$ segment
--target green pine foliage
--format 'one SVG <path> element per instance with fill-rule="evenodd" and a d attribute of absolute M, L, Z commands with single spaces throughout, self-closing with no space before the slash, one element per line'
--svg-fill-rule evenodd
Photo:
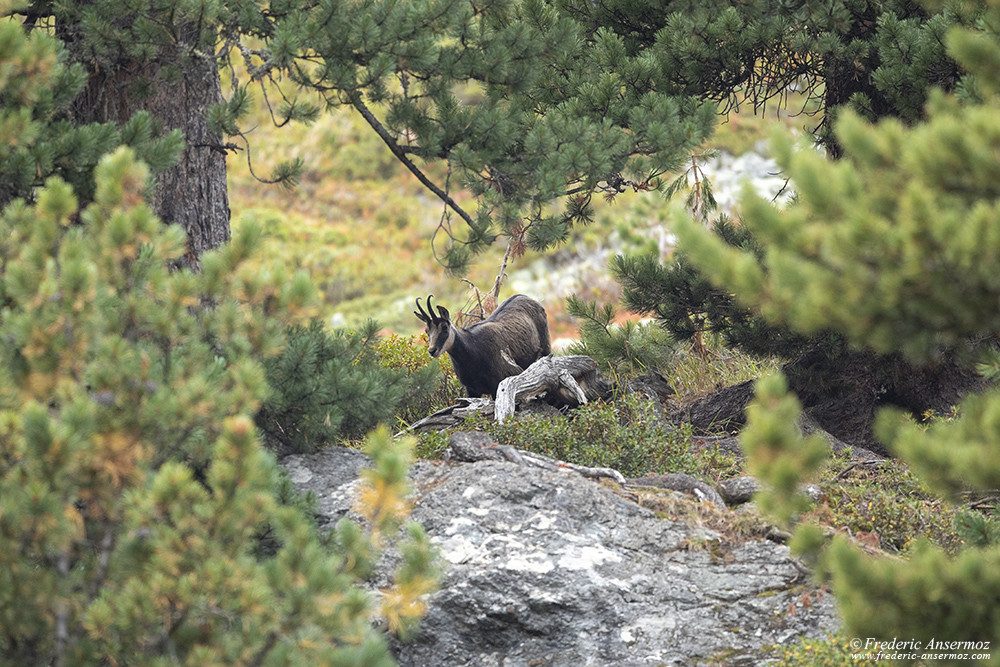
<path fill-rule="evenodd" d="M 308 326 L 294 325 L 288 330 L 286 343 L 280 353 L 263 361 L 271 392 L 255 417 L 270 446 L 280 453 L 302 453 L 314 451 L 341 440 L 357 439 L 380 423 L 388 423 L 411 403 L 423 403 L 440 383 L 437 365 L 425 365 L 412 371 L 385 367 L 377 352 L 377 324 L 370 320 L 362 331 L 326 330 L 321 321 L 313 320 Z"/>
<path fill-rule="evenodd" d="M 753 355 L 792 358 L 807 348 L 816 345 L 816 340 L 773 325 L 738 302 L 729 291 L 717 287 L 691 261 L 681 247 L 666 263 L 661 262 L 658 253 L 630 256 L 617 255 L 611 262 L 611 271 L 623 288 L 622 302 L 629 311 L 653 315 L 673 336 L 683 341 L 703 336 L 719 337 L 727 347 L 737 348 Z M 746 227 L 735 224 L 724 215 L 713 224 L 713 231 L 727 245 L 754 256 L 760 256 L 760 247 Z"/>
<path fill-rule="evenodd" d="M 277 25 L 251 70 L 263 77 L 283 73 L 304 88 L 318 91 L 325 105 L 349 105 L 358 111 L 398 157 L 442 198 L 463 187 L 477 197 L 476 205 L 465 207 L 449 199 L 448 215 L 465 229 L 461 233 L 448 224 L 442 225 L 446 243 L 439 253 L 446 264 L 457 269 L 502 233 L 528 248 L 544 249 L 567 239 L 568 226 L 589 221 L 594 194 L 617 194 L 631 188 L 656 187 L 658 175 L 679 165 L 707 136 L 714 122 L 715 107 L 661 85 L 656 59 L 633 48 L 626 36 L 610 30 L 589 30 L 579 19 L 578 8 L 537 0 L 515 1 L 414 0 L 406 3 L 374 0 L 340 5 L 332 12 L 326 3 L 301 5 L 294 21 Z"/>
<path fill-rule="evenodd" d="M 672 342 L 667 332 L 655 323 L 639 323 L 629 320 L 619 325 L 613 322 L 616 316 L 615 308 L 609 304 L 599 308 L 595 302 L 586 302 L 574 296 L 567 298 L 568 313 L 580 321 L 580 340 L 569 347 L 568 353 L 587 355 L 597 361 L 605 372 L 627 376 L 665 369 L 672 355 Z"/>
<path fill-rule="evenodd" d="M 1000 545 L 1000 522 L 994 517 L 990 517 L 975 511 L 963 511 L 956 519 L 956 529 L 964 541 L 971 545 L 981 547 Z"/>
<path fill-rule="evenodd" d="M 144 200 L 149 172 L 129 148 L 120 148 L 98 163 L 93 202 L 82 208 L 68 183 L 51 177 L 32 203 L 16 199 L 0 217 L 0 413 L 0 654 L 9 664 L 368 664 L 391 664 L 385 641 L 372 624 L 381 615 L 394 629 L 409 630 L 422 612 L 421 597 L 433 587 L 430 546 L 419 527 L 398 534 L 408 512 L 405 473 L 414 442 L 392 439 L 385 430 L 369 437 L 368 450 L 375 463 L 357 507 L 374 528 L 341 522 L 327 546 L 300 508 L 278 501 L 282 492 L 273 456 L 260 445 L 252 418 L 268 392 L 265 370 L 257 360 L 274 354 L 295 311 L 306 313 L 311 297 L 308 281 L 263 268 L 252 260 L 258 236 L 250 229 L 219 250 L 202 255 L 202 272 L 167 268 L 186 249 L 183 230 L 161 224 Z M 400 571 L 378 605 L 361 587 L 377 550 L 402 538 Z"/>
<path fill-rule="evenodd" d="M 830 129 L 840 107 L 847 105 L 870 117 L 895 116 L 910 122 L 921 117 L 929 88 L 936 86 L 951 89 L 960 85 L 960 71 L 944 47 L 943 36 L 952 25 L 972 25 L 982 11 L 980 2 L 915 3 L 907 1 L 790 0 L 777 5 L 766 0 L 737 1 L 673 2 L 654 12 L 645 3 L 628 0 L 613 1 L 573 7 L 589 30 L 607 30 L 623 36 L 629 53 L 644 49 L 656 63 L 657 74 L 674 89 L 734 106 L 746 102 L 757 108 L 780 105 L 791 87 L 804 92 L 816 103 L 805 110 L 816 114 L 816 137 L 833 151 L 839 150 Z"/>
<path fill-rule="evenodd" d="M 8 15 L 12 10 L 12 2 L 0 2 L 0 62 L 5 63 L 0 98 L 0 207 L 19 197 L 29 197 L 51 176 L 56 175 L 71 185 L 77 197 L 85 203 L 92 199 L 94 190 L 93 171 L 100 157 L 120 145 L 130 146 L 142 160 L 157 172 L 175 163 L 182 150 L 182 137 L 179 131 L 162 134 L 157 131 L 155 122 L 149 114 L 139 113 L 122 127 L 101 124 L 75 125 L 65 118 L 75 97 L 84 87 L 86 76 L 81 65 L 69 63 L 59 41 L 43 31 L 36 30 L 26 33 L 21 23 Z"/>
<path fill-rule="evenodd" d="M 688 253 L 701 271 L 772 321 L 807 334 L 832 328 L 856 345 L 932 363 L 949 350 L 962 349 L 968 339 L 991 341 L 998 328 L 996 304 L 1000 297 L 1000 277 L 995 270 L 1000 220 L 996 182 L 1000 76 L 994 66 L 1000 57 L 1000 6 L 993 2 L 978 29 L 950 29 L 944 39 L 951 53 L 962 65 L 980 100 L 937 92 L 930 95 L 925 121 L 909 127 L 894 119 L 871 125 L 852 113 L 844 113 L 836 126 L 845 159 L 832 163 L 809 149 L 795 150 L 789 141 L 778 141 L 778 152 L 799 196 L 785 211 L 749 196 L 745 203 L 745 220 L 763 253 L 742 252 L 722 242 L 691 220 L 681 222 L 677 230 Z M 849 635 L 883 639 L 987 642 L 994 655 L 1000 640 L 998 561 L 1000 554 L 988 522 L 964 521 L 957 528 L 971 538 L 958 553 L 926 543 L 912 545 L 905 560 L 871 557 L 840 535 L 822 553 L 820 564 L 831 580 Z M 896 412 L 882 412 L 877 425 L 878 436 L 929 488 L 948 497 L 995 490 L 1000 482 L 997 430 L 1000 396 L 994 387 L 963 402 L 957 417 L 924 425 Z M 768 451 L 795 436 L 775 431 L 767 409 L 754 412 L 748 430 Z M 772 461 L 769 454 L 760 464 L 776 486 L 803 466 Z M 799 535 L 797 547 L 814 554 L 824 542 L 814 530 Z M 759 400 L 774 402 L 776 387 Z M 784 505 L 785 516 L 800 508 Z"/>
<path fill-rule="evenodd" d="M 797 422 L 801 407 L 795 397 L 787 392 L 787 386 L 781 374 L 763 377 L 756 385 L 756 399 L 747 409 L 748 424 L 741 433 L 741 441 L 748 455 L 750 474 L 768 481 L 769 486 L 754 498 L 761 508 L 772 515 L 785 527 L 792 526 L 811 505 L 809 498 L 801 491 L 801 484 L 814 480 L 826 458 L 828 446 L 818 434 L 804 440 L 799 433 Z"/>
<path fill-rule="evenodd" d="M 435 255 L 450 268 L 461 269 L 499 236 L 507 236 L 515 249 L 545 249 L 569 239 L 570 227 L 591 220 L 593 196 L 661 188 L 661 176 L 679 169 L 712 132 L 719 102 L 747 100 L 758 108 L 796 85 L 818 104 L 818 133 L 831 150 L 840 150 L 829 131 L 831 119 L 847 104 L 869 117 L 896 116 L 908 123 L 921 117 L 929 86 L 978 95 L 977 81 L 962 76 L 942 45 L 949 26 L 976 24 L 981 5 L 950 0 L 930 9 L 906 0 L 876 2 L 791 0 L 777 8 L 766 0 L 662 3 L 636 0 L 585 3 L 550 0 L 369 0 L 347 3 L 311 0 L 198 2 L 178 0 L 31 2 L 28 10 L 3 4 L 3 13 L 24 17 L 22 25 L 51 43 L 47 30 L 64 40 L 76 64 L 60 54 L 59 100 L 51 107 L 64 110 L 84 83 L 84 73 L 123 73 L 135 102 L 155 95 L 158 83 L 178 81 L 197 63 L 213 57 L 231 74 L 227 99 L 206 111 L 209 130 L 247 139 L 245 127 L 252 92 L 263 94 L 275 125 L 311 121 L 324 108 L 344 105 L 355 110 L 400 161 L 445 204 Z M 78 127 L 61 120 L 73 139 L 50 154 L 13 162 L 17 172 L 6 181 L 24 190 L 33 179 L 36 187 L 62 159 L 61 174 L 86 199 L 86 189 L 70 177 L 73 164 L 85 175 L 94 162 L 79 163 L 83 152 L 98 155 L 127 140 L 154 169 L 178 154 L 180 136 L 152 129 L 150 146 L 114 136 L 121 128 Z M 294 159 L 276 168 L 271 180 L 291 184 L 299 178 L 303 162 Z M 695 198 L 711 200 L 705 183 Z M 234 144 L 219 144 L 213 150 L 237 150 Z M 80 109 L 94 100 L 77 99 Z"/>

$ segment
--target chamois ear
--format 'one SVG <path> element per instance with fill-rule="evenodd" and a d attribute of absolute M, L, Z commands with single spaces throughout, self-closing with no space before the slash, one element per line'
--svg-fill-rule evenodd
<path fill-rule="evenodd" d="M 450 316 L 449 311 L 445 308 L 440 305 L 436 307 L 441 318 L 445 320 L 450 321 Z"/>

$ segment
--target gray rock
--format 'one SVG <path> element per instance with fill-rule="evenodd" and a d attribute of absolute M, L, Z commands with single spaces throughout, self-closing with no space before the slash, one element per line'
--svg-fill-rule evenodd
<path fill-rule="evenodd" d="M 718 487 L 720 493 L 728 504 L 740 504 L 748 502 L 763 488 L 762 484 L 756 478 L 749 476 L 740 476 L 720 481 Z"/>
<path fill-rule="evenodd" d="M 370 459 L 361 452 L 353 449 L 338 447 L 333 447 L 314 454 L 287 456 L 281 462 L 293 484 L 302 492 L 312 491 L 316 497 L 316 510 L 320 517 L 320 526 L 331 526 L 338 520 L 349 513 L 358 484 L 360 471 L 369 465 Z"/>
<path fill-rule="evenodd" d="M 429 599 L 429 611 L 414 642 L 392 647 L 401 665 L 445 665 L 692 665 L 709 659 L 735 665 L 760 663 L 769 648 L 801 636 L 821 636 L 837 626 L 831 597 L 819 595 L 785 547 L 762 540 L 733 545 L 724 535 L 657 515 L 574 473 L 542 470 L 497 460 L 455 465 L 417 463 L 412 472 L 415 495 L 414 519 L 422 523 L 439 549 L 445 567 L 440 590 Z M 313 490 L 332 521 L 349 510 L 349 476 L 358 459 L 332 451 L 289 458 L 285 462 L 300 490 Z"/>

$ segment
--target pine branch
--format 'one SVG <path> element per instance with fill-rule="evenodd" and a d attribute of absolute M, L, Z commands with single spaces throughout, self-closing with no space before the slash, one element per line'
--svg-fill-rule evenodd
<path fill-rule="evenodd" d="M 470 227 L 474 227 L 474 222 L 468 213 L 444 191 L 431 181 L 407 155 L 403 148 L 395 141 L 388 131 L 365 104 L 358 95 L 354 95 L 351 100 L 352 105 L 362 116 L 397 158 L 417 179 L 463 219 Z"/>

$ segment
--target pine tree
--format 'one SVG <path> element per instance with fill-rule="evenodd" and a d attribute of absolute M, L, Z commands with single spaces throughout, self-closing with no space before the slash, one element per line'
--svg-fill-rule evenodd
<path fill-rule="evenodd" d="M 932 8 L 908 2 L 864 3 L 833 1 L 783 3 L 779 12 L 773 3 L 702 3 L 668 19 L 650 19 L 649 25 L 622 17 L 627 3 L 592 8 L 593 22 L 620 22 L 619 31 L 634 30 L 637 44 L 654 38 L 661 46 L 661 67 L 689 93 L 736 104 L 742 94 L 748 103 L 760 107 L 786 94 L 790 88 L 805 90 L 818 117 L 814 135 L 829 156 L 839 156 L 842 144 L 830 130 L 834 118 L 849 108 L 865 119 L 892 117 L 909 124 L 921 118 L 929 92 L 934 86 L 955 91 L 963 98 L 975 95 L 976 80 L 963 75 L 943 45 L 943 36 L 951 25 L 975 26 L 984 11 L 981 3 L 943 3 Z M 785 370 L 790 385 L 813 417 L 829 431 L 853 444 L 881 450 L 872 430 L 876 409 L 883 404 L 899 405 L 915 414 L 944 410 L 982 382 L 958 349 L 945 352 L 932 364 L 909 359 L 896 351 L 880 352 L 855 347 L 834 328 L 816 328 L 807 333 L 764 318 L 715 285 L 689 260 L 684 246 L 667 264 L 652 256 L 614 259 L 612 269 L 623 286 L 625 305 L 636 312 L 654 314 L 677 339 L 697 339 L 705 332 L 715 332 L 728 344 L 753 354 L 778 355 L 788 360 Z M 762 255 L 751 229 L 722 219 L 713 224 L 719 238 L 729 245 Z M 724 416 L 740 423 L 742 413 Z"/>
<path fill-rule="evenodd" d="M 223 137 L 240 135 L 239 119 L 247 110 L 251 87 L 263 84 L 277 123 L 311 119 L 322 107 L 350 105 L 366 120 L 405 165 L 440 198 L 468 231 L 451 236 L 446 261 L 457 267 L 500 234 L 509 235 L 516 246 L 548 247 L 566 238 L 567 225 L 588 220 L 592 195 L 655 186 L 657 175 L 675 166 L 710 133 L 715 109 L 690 95 L 658 91 L 656 62 L 646 54 L 630 52 L 623 36 L 604 30 L 587 33 L 572 9 L 539 0 L 472 2 L 461 0 L 368 1 L 356 3 L 232 0 L 210 3 L 91 0 L 80 2 L 34 1 L 21 12 L 27 29 L 53 28 L 74 61 L 86 71 L 86 86 L 67 114 L 73 123 L 110 122 L 121 125 L 140 109 L 148 110 L 162 128 L 180 128 L 187 141 L 180 165 L 160 176 L 153 201 L 162 218 L 185 226 L 195 255 L 224 241 L 228 233 L 223 155 L 234 148 Z M 452 197 L 456 186 L 470 190 L 480 201 L 472 215 Z M 235 84 L 224 99 L 219 84 L 218 63 L 229 67 Z M 435 164 L 445 164 L 448 175 L 439 183 L 427 175 Z M 294 165 L 278 172 L 277 179 L 295 179 Z M 232 64 L 241 60 L 242 75 Z"/>
<path fill-rule="evenodd" d="M 911 121 L 921 117 L 928 90 L 933 86 L 951 89 L 959 85 L 960 73 L 941 41 L 950 25 L 972 25 L 981 13 L 980 3 L 945 2 L 934 5 L 901 0 L 882 2 L 831 0 L 788 0 L 783 2 L 714 0 L 707 2 L 670 2 L 654 11 L 634 0 L 618 0 L 600 3 L 567 3 L 589 30 L 608 29 L 624 37 L 630 50 L 646 49 L 657 62 L 657 72 L 672 89 L 735 106 L 744 103 L 760 108 L 780 103 L 791 87 L 807 93 L 816 118 L 817 139 L 835 154 L 839 149 L 829 129 L 840 107 L 848 105 L 870 118 L 892 116 Z"/>
<path fill-rule="evenodd" d="M 632 375 L 665 367 L 673 352 L 673 341 L 663 329 L 652 323 L 639 323 L 629 320 L 619 325 L 614 322 L 617 314 L 613 306 L 609 304 L 600 307 L 595 303 L 586 302 L 572 296 L 567 299 L 568 312 L 580 321 L 580 340 L 568 348 L 569 354 L 582 354 L 592 357 L 606 373 Z"/>
<path fill-rule="evenodd" d="M 422 613 L 420 599 L 433 585 L 429 544 L 418 526 L 397 533 L 406 518 L 406 470 L 413 441 L 394 441 L 384 430 L 368 438 L 374 464 L 357 510 L 370 521 L 368 530 L 345 520 L 326 541 L 299 507 L 279 502 L 280 485 L 273 456 L 260 446 L 252 419 L 269 389 L 259 359 L 276 353 L 295 314 L 308 315 L 312 289 L 306 276 L 263 267 L 252 258 L 260 232 L 250 227 L 222 248 L 203 254 L 200 272 L 168 267 L 187 251 L 184 229 L 162 224 L 145 201 L 150 172 L 130 148 L 120 147 L 99 159 L 86 200 L 61 177 L 51 175 L 29 200 L 15 199 L 0 212 L 0 469 L 0 655 L 10 664 L 232 664 L 321 663 L 390 664 L 385 641 L 371 623 L 378 614 L 402 632 Z M 40 33 L 27 39 L 17 24 L 3 21 L 0 100 L 29 103 L 55 94 L 38 89 L 44 81 L 59 82 L 56 52 Z M 360 585 L 370 572 L 377 546 L 401 540 L 402 566 L 378 609 Z M 16 154 L 20 135 L 4 127 L 3 149 Z M 49 72 L 50 78 L 26 83 L 31 72 Z M 4 119 L 20 118 L 9 104 Z"/>
<path fill-rule="evenodd" d="M 474 251 L 482 250 L 500 234 L 508 236 L 515 247 L 547 248 L 565 239 L 569 225 L 588 221 L 592 196 L 655 186 L 658 175 L 679 165 L 686 153 L 703 141 L 714 123 L 714 109 L 693 97 L 659 89 L 655 60 L 649 54 L 629 50 L 626 38 L 609 30 L 586 31 L 574 8 L 540 0 L 469 2 L 460 0 L 421 0 L 405 4 L 377 1 L 340 6 L 332 13 L 322 3 L 304 15 L 304 31 L 321 69 L 300 67 L 295 59 L 303 37 L 282 33 L 261 56 L 260 74 L 283 69 L 303 87 L 318 89 L 325 105 L 349 105 L 359 112 L 402 162 L 447 204 L 447 213 L 464 225 L 466 233 L 451 233 L 451 225 L 441 226 L 449 244 L 442 254 L 447 265 L 460 269 Z M 477 206 L 464 209 L 452 196 L 452 182 L 477 196 Z M 448 167 L 445 183 L 434 183 L 427 173 L 438 162 Z"/>
<path fill-rule="evenodd" d="M 998 328 L 996 306 L 1000 293 L 1000 278 L 995 270 L 1000 226 L 996 180 L 1000 134 L 1000 67 L 999 5 L 992 3 L 978 30 L 952 28 L 944 39 L 951 53 L 969 73 L 962 96 L 940 92 L 930 94 L 926 121 L 909 127 L 896 119 L 870 124 L 856 114 L 845 111 L 835 127 L 845 158 L 835 163 L 786 139 L 778 142 L 778 155 L 794 181 L 799 199 L 783 211 L 750 196 L 745 202 L 745 222 L 761 246 L 760 257 L 730 247 L 691 221 L 678 228 L 687 252 L 708 277 L 732 290 L 744 305 L 756 308 L 770 321 L 809 335 L 829 328 L 855 345 L 922 363 L 933 363 L 949 350 L 966 349 L 968 340 L 993 340 Z M 1000 593 L 996 570 L 1000 552 L 992 540 L 976 540 L 954 558 L 927 544 L 916 548 L 907 560 L 874 560 L 838 537 L 820 560 L 832 580 L 850 634 L 887 640 L 894 638 L 990 643 L 985 650 L 995 652 L 1000 638 L 996 601 Z M 937 491 L 954 497 L 958 492 L 992 490 L 1000 483 L 1000 446 L 995 425 L 1000 409 L 1000 395 L 995 388 L 965 400 L 958 419 L 919 425 L 898 411 L 883 411 L 876 424 L 879 438 Z M 781 389 L 769 385 L 748 426 L 747 446 L 769 452 L 779 439 L 775 415 L 765 407 L 780 399 Z M 800 545 L 811 550 L 817 546 L 816 535 L 801 535 Z M 996 368 L 995 355 L 986 356 L 982 369 Z"/>
<path fill-rule="evenodd" d="M 747 99 L 759 107 L 794 86 L 804 86 L 819 104 L 817 133 L 831 151 L 839 151 L 827 129 L 838 108 L 848 104 L 872 117 L 919 118 L 929 86 L 969 89 L 943 50 L 941 37 L 950 25 L 973 25 L 982 9 L 975 3 L 948 2 L 933 11 L 906 0 L 887 2 L 769 2 L 616 0 L 599 3 L 535 0 L 434 0 L 337 2 L 228 0 L 220 2 L 87 0 L 63 2 L 34 0 L 16 12 L 30 31 L 52 31 L 64 44 L 75 83 L 59 96 L 72 104 L 61 117 L 75 127 L 96 122 L 122 127 L 140 110 L 149 111 L 153 138 L 170 129 L 181 131 L 186 143 L 178 165 L 161 173 L 152 198 L 161 218 L 185 226 L 194 256 L 225 241 L 229 235 L 224 155 L 241 147 L 226 137 L 238 137 L 252 88 L 264 91 L 277 124 L 314 118 L 324 107 L 348 105 L 359 113 L 397 156 L 441 201 L 465 232 L 442 223 L 444 261 L 457 269 L 501 234 L 515 247 L 547 248 L 567 238 L 567 226 L 588 221 L 592 196 L 659 187 L 658 176 L 676 167 L 711 133 L 718 101 Z M 473 192 L 478 205 L 462 207 L 453 195 L 459 187 Z M 281 166 L 273 180 L 295 181 L 296 165 Z M 219 65 L 229 70 L 233 88 L 222 92 Z"/>
<path fill-rule="evenodd" d="M 344 439 L 357 439 L 379 424 L 390 423 L 407 400 L 424 400 L 440 382 L 437 363 L 411 370 L 387 368 L 382 365 L 375 352 L 378 324 L 369 320 L 361 331 L 326 331 L 321 321 L 313 320 L 308 326 L 294 325 L 287 331 L 287 341 L 280 352 L 263 360 L 271 393 L 256 414 L 256 423 L 263 433 L 269 446 L 278 453 L 311 452 Z"/>
<path fill-rule="evenodd" d="M 982 380 L 965 354 L 943 350 L 933 363 L 908 358 L 898 352 L 860 348 L 833 327 L 822 327 L 806 332 L 765 317 L 751 305 L 736 299 L 730 290 L 711 280 L 690 258 L 683 244 L 666 264 L 653 255 L 614 258 L 610 266 L 623 287 L 623 303 L 634 312 L 653 314 L 676 339 L 697 342 L 706 334 L 716 335 L 727 345 L 761 357 L 775 356 L 787 360 L 783 367 L 788 383 L 812 418 L 833 435 L 852 444 L 885 453 L 884 447 L 875 437 L 873 429 L 876 411 L 883 405 L 895 405 L 915 414 L 947 412 L 964 394 L 981 388 Z M 722 216 L 711 229 L 721 243 L 762 264 L 765 253 L 750 224 L 735 225 Z M 716 416 L 736 427 L 745 419 L 741 410 Z M 962 351 L 967 352 L 972 342 L 963 340 Z M 740 401 L 733 401 L 729 408 L 742 408 Z"/>
<path fill-rule="evenodd" d="M 329 550 L 300 509 L 277 502 L 275 460 L 259 443 L 252 418 L 267 392 L 264 370 L 257 361 L 280 343 L 290 314 L 306 305 L 311 295 L 308 281 L 263 272 L 251 262 L 255 234 L 239 235 L 226 247 L 203 255 L 202 271 L 168 270 L 167 263 L 185 251 L 183 229 L 163 226 L 143 201 L 149 171 L 124 147 L 100 160 L 93 202 L 81 211 L 70 185 L 53 176 L 31 205 L 16 200 L 0 216 L 0 335 L 5 340 L 0 367 L 0 497 L 0 653 L 14 664 L 90 664 L 125 663 L 242 664 L 279 662 L 389 664 L 385 643 L 372 627 L 374 607 L 358 583 L 370 571 L 375 545 L 394 539 L 406 513 L 405 471 L 413 442 L 395 442 L 384 430 L 368 440 L 375 466 L 358 508 L 371 522 L 368 532 L 347 521 L 338 526 Z M 383 603 L 383 614 L 396 628 L 407 629 L 422 610 L 418 599 L 431 588 L 429 546 L 419 528 L 408 527 L 400 574 Z M 271 534 L 270 556 L 258 549 L 264 532 Z"/>
<path fill-rule="evenodd" d="M 90 202 L 94 193 L 93 171 L 100 157 L 122 144 L 130 146 L 145 163 L 158 172 L 174 164 L 182 148 L 182 138 L 179 132 L 159 133 L 154 130 L 155 120 L 147 113 L 138 113 L 119 126 L 95 123 L 70 123 L 65 116 L 85 84 L 86 76 L 80 64 L 70 62 L 60 43 L 45 32 L 38 30 L 26 34 L 16 20 L 4 17 L 0 22 L 2 41 L 0 56 L 8 69 L 5 74 L 4 95 L 0 100 L 0 207 L 19 197 L 28 197 L 51 176 L 56 175 L 71 185 L 78 197 Z M 11 3 L 6 0 L 0 4 L 0 16 L 7 14 Z"/>

